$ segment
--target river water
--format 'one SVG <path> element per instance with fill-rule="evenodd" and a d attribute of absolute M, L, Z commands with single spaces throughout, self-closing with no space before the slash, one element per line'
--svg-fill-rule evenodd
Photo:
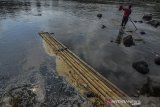
<path fill-rule="evenodd" d="M 85 101 L 73 88 L 68 85 L 62 77 L 58 77 L 55 68 L 55 58 L 48 55 L 44 50 L 41 38 L 38 36 L 38 32 L 42 31 L 53 32 L 56 38 L 82 59 L 90 65 L 109 80 L 126 93 L 132 96 L 136 93 L 136 90 L 141 88 L 146 82 L 147 76 L 160 76 L 160 67 L 154 64 L 154 58 L 160 54 L 160 28 L 155 28 L 144 23 L 135 23 L 138 29 L 136 32 L 138 35 L 140 31 L 145 31 L 147 35 L 139 35 L 145 42 L 137 42 L 135 46 L 130 47 L 126 47 L 122 44 L 118 45 L 110 41 L 116 39 L 119 31 L 122 13 L 118 11 L 118 3 L 107 3 L 103 4 L 95 3 L 83 3 L 74 1 L 50 0 L 25 0 L 20 2 L 18 1 L 0 0 L 0 66 L 0 86 L 1 98 L 6 91 L 18 86 L 22 87 L 27 84 L 32 84 L 31 89 L 37 93 L 39 102 L 37 106 L 50 105 L 56 105 L 56 98 L 60 96 L 62 101 L 67 98 L 70 105 L 74 102 L 80 103 Z M 131 16 L 132 20 L 141 20 L 141 17 L 146 13 L 152 13 L 155 20 L 160 20 L 160 12 L 157 5 L 149 4 L 133 5 L 133 11 Z M 136 71 L 132 67 L 132 62 L 143 60 L 148 63 L 150 71 L 147 75 L 143 75 Z M 128 22 L 126 29 L 131 30 L 135 29 L 132 23 Z M 96 15 L 101 12 L 104 16 L 99 20 Z M 101 29 L 102 24 L 106 26 L 106 29 Z M 63 87 L 63 90 L 58 90 Z"/>

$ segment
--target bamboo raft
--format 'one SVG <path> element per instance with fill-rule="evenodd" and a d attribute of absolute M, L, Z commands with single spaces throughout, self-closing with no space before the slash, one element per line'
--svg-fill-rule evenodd
<path fill-rule="evenodd" d="M 94 96 L 86 98 L 93 104 L 98 105 L 98 107 L 102 107 L 106 106 L 108 102 L 106 101 L 117 100 L 130 100 L 131 98 L 122 91 L 109 81 L 96 71 L 90 66 L 73 53 L 65 46 L 54 38 L 51 33 L 45 32 L 40 32 L 39 34 L 42 38 L 53 50 L 56 54 L 57 55 L 72 69 L 68 74 L 72 72 L 76 76 L 72 76 L 72 77 L 77 83 L 76 85 L 74 84 L 75 85 L 71 84 L 75 87 L 79 87 L 76 89 L 80 88 L 85 91 L 80 91 L 80 94 L 85 95 L 86 92 L 90 92 L 94 94 Z M 127 103 L 111 103 L 109 104 L 113 107 L 131 107 L 131 105 Z"/>

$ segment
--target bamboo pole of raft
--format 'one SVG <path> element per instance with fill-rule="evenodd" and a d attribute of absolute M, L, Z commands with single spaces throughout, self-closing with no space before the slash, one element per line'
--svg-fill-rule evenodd
<path fill-rule="evenodd" d="M 103 88 L 104 93 L 105 92 L 105 90 L 107 95 L 110 95 L 110 97 L 113 97 L 111 98 L 116 100 L 118 98 L 119 99 L 123 99 L 121 97 L 116 95 L 116 94 L 112 92 L 112 90 L 111 90 L 107 87 L 106 86 L 104 83 L 102 83 L 100 86 L 100 88 Z M 88 77 L 92 77 L 90 78 L 95 77 L 92 80 L 97 83 L 99 86 L 99 82 L 101 82 L 103 81 L 99 81 L 97 77 L 96 78 L 95 75 L 94 76 L 91 72 L 87 71 L 87 72 L 91 74 L 88 74 L 87 73 Z M 82 64 L 78 62 L 77 62 L 78 65 Z M 109 94 L 107 91 L 108 89 L 110 91 Z M 52 37 L 50 38 L 54 40 L 54 38 Z M 54 45 L 56 45 L 56 46 L 60 43 Z M 66 51 L 68 50 L 65 50 L 62 52 Z M 85 66 L 82 66 L 79 68 L 83 67 Z M 107 89 L 107 90 L 104 88 L 106 87 Z M 55 41 L 57 42 L 59 41 L 56 41 L 56 38 Z M 76 59 L 77 59 L 78 58 L 73 58 Z M 83 69 L 86 70 L 86 68 Z M 64 45 L 63 47 L 65 48 Z M 75 60 L 74 62 L 76 63 Z M 93 80 L 98 80 L 96 81 Z M 91 76 L 89 75 L 93 75 Z M 102 85 L 103 87 L 101 87 Z M 54 41 L 54 43 L 55 43 L 55 42 Z M 62 46 L 62 45 L 61 44 L 61 46 Z M 70 55 L 70 57 L 71 57 L 71 56 Z M 76 60 L 76 61 L 77 61 L 78 60 Z M 110 93 L 111 91 L 111 94 Z M 113 96 L 114 95 L 116 96 Z M 124 104 L 123 105 L 124 107 Z"/>
<path fill-rule="evenodd" d="M 123 96 L 127 96 L 124 93 L 120 92 L 119 91 L 118 89 L 108 83 L 105 81 L 104 83 L 104 78 L 101 78 L 104 76 L 98 75 L 97 74 L 99 73 L 96 73 L 97 77 L 96 75 L 95 77 L 94 73 L 95 75 L 95 70 L 91 69 L 90 65 L 89 68 L 86 63 L 82 62 L 83 61 L 78 58 L 77 59 L 77 55 L 75 58 L 75 55 L 68 50 L 64 50 L 62 53 L 60 50 L 61 55 L 62 54 L 61 56 L 69 60 L 71 65 L 75 67 L 74 69 L 76 68 L 76 71 L 78 68 L 79 73 L 82 74 L 82 78 L 85 80 L 85 78 L 86 78 L 90 77 L 89 78 L 86 82 L 88 83 L 89 82 L 93 83 L 92 82 L 98 83 L 96 84 L 101 88 L 97 90 L 100 92 L 105 98 L 106 94 L 113 98 L 113 94 L 115 99 L 116 98 L 117 100 L 117 98 L 122 99 L 121 97 Z M 54 47 L 55 48 L 59 49 L 61 46 L 61 48 L 65 48 L 65 46 L 64 45 L 60 43 L 52 37 L 48 34 L 50 33 L 47 33 L 48 37 L 45 36 L 45 32 L 44 35 L 41 33 L 39 34 L 44 37 L 41 37 L 48 40 L 46 41 L 49 41 Z M 87 71 L 85 73 L 87 76 L 83 75 L 81 71 L 82 69 L 83 72 L 83 70 Z M 95 86 L 97 85 L 93 84 L 94 87 L 97 87 Z M 51 39 L 55 42 L 50 41 Z M 65 55 L 69 57 L 64 57 Z M 113 87 L 110 89 L 108 88 L 110 87 Z M 119 93 L 114 93 L 118 91 Z M 107 88 L 108 84 L 110 86 L 108 87 Z M 109 90 L 109 93 L 106 91 Z M 94 71 L 93 73 L 90 71 Z M 49 39 L 46 38 L 50 37 L 49 38 Z M 79 65 L 79 68 L 76 67 L 78 67 Z M 84 79 L 83 76 L 85 77 Z M 92 78 L 94 79 L 89 79 Z M 114 91 L 112 90 L 115 89 Z M 81 70 L 79 70 L 80 68 Z M 70 53 L 72 54 L 69 54 Z M 80 63 L 81 62 L 83 63 Z M 122 96 L 119 96 L 120 95 Z"/>

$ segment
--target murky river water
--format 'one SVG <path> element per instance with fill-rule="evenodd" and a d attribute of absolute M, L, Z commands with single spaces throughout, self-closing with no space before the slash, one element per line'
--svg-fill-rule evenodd
<path fill-rule="evenodd" d="M 83 100 L 72 88 L 68 86 L 62 78 L 58 78 L 55 69 L 55 58 L 48 55 L 44 50 L 41 39 L 38 35 L 38 32 L 43 31 L 54 32 L 56 38 L 64 44 L 81 58 L 125 92 L 130 95 L 132 95 L 146 83 L 147 76 L 160 76 L 160 67 L 154 64 L 155 53 L 160 54 L 160 28 L 155 28 L 146 24 L 135 23 L 138 28 L 137 33 L 141 31 L 145 31 L 147 35 L 140 35 L 145 42 L 146 43 L 139 42 L 134 46 L 129 48 L 122 45 L 119 45 L 109 42 L 117 37 L 122 16 L 122 13 L 118 11 L 118 5 L 113 3 L 100 4 L 94 3 L 82 3 L 70 1 L 65 1 L 37 0 L 21 2 L 10 2 L 10 4 L 6 4 L 6 0 L 4 1 L 0 0 L 0 5 L 0 68 L 0 90 L 3 94 L 5 91 L 17 86 L 22 86 L 25 84 L 31 84 L 36 85 L 36 91 L 38 94 L 38 102 L 46 102 L 42 105 L 56 105 L 56 96 L 69 99 L 71 105 L 73 103 L 73 99 L 79 103 Z M 160 20 L 160 11 L 155 6 L 151 5 L 146 6 L 144 5 L 135 5 L 133 8 L 132 20 L 140 20 L 144 13 L 152 13 L 155 19 Z M 147 75 L 143 75 L 135 71 L 132 67 L 132 62 L 141 60 L 144 60 L 148 62 L 150 71 Z M 134 30 L 134 27 L 130 21 L 125 29 Z M 102 19 L 99 19 L 95 16 L 99 13 L 103 14 Z M 105 29 L 101 29 L 102 23 L 107 27 Z M 60 90 L 58 89 L 64 86 L 64 90 Z M 34 85 L 31 89 L 35 89 Z M 55 94 L 60 93 L 62 94 Z"/>

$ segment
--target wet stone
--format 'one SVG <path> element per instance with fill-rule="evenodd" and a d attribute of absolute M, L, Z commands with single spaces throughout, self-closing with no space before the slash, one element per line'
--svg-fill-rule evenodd
<path fill-rule="evenodd" d="M 148 21 L 152 20 L 152 15 L 150 14 L 146 14 L 148 15 L 144 15 L 142 18 L 143 20 Z"/>
<path fill-rule="evenodd" d="M 155 64 L 160 65 L 160 57 L 156 57 L 158 58 L 155 58 Z"/>
<path fill-rule="evenodd" d="M 132 35 L 129 35 L 123 38 L 123 43 L 126 47 L 130 47 L 130 46 L 134 45 L 134 41 L 133 40 Z"/>
<path fill-rule="evenodd" d="M 141 20 L 137 22 L 142 23 L 144 22 Z"/>
<path fill-rule="evenodd" d="M 97 16 L 99 19 L 102 18 L 102 14 L 98 13 L 100 14 L 97 14 Z"/>
<path fill-rule="evenodd" d="M 140 32 L 141 35 L 145 35 L 146 33 L 143 31 Z"/>
<path fill-rule="evenodd" d="M 134 22 L 136 23 L 139 22 L 135 20 Z"/>
<path fill-rule="evenodd" d="M 111 41 L 111 43 L 115 41 L 111 40 L 110 43 Z"/>
<path fill-rule="evenodd" d="M 105 24 L 104 26 L 103 24 L 101 28 L 103 29 L 106 28 Z"/>
<path fill-rule="evenodd" d="M 137 61 L 139 62 L 134 62 L 132 65 L 133 68 L 137 71 L 143 74 L 147 74 L 149 71 L 148 64 L 144 61 Z"/>
<path fill-rule="evenodd" d="M 139 22 L 137 23 L 143 23 L 143 21 L 141 20 L 137 21 L 136 19 L 134 22 L 135 23 Z"/>

